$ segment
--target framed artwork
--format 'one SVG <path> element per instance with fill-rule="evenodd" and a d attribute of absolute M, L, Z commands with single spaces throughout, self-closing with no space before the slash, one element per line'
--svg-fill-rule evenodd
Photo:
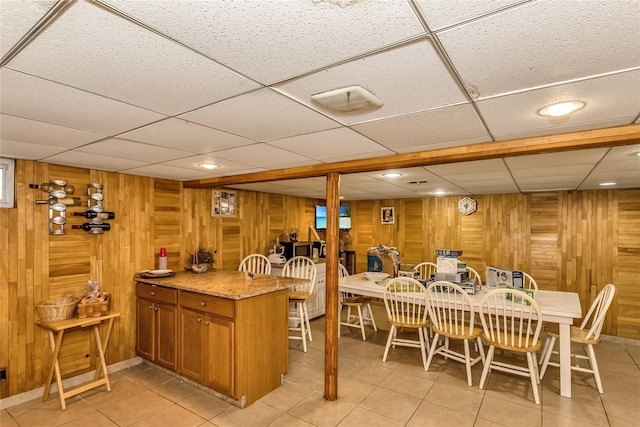
<path fill-rule="evenodd" d="M 213 190 L 212 205 L 212 216 L 236 217 L 237 213 L 237 194 L 235 191 L 223 190 Z"/>
<path fill-rule="evenodd" d="M 381 223 L 384 224 L 394 224 L 395 220 L 394 207 L 382 207 L 381 210 Z"/>

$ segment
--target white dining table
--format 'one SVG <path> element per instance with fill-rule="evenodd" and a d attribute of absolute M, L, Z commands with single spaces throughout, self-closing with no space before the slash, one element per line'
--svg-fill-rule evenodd
<path fill-rule="evenodd" d="M 578 294 L 573 292 L 566 292 L 539 290 L 534 292 L 534 298 L 542 311 L 542 321 L 559 324 L 560 382 L 560 395 L 571 398 L 571 354 L 570 327 L 573 323 L 573 319 L 582 317 L 582 312 Z M 383 298 L 384 286 L 366 278 L 362 273 L 339 279 L 339 291 L 377 298 Z M 483 286 L 482 291 L 471 295 L 475 310 L 479 309 L 481 300 L 488 290 Z"/>

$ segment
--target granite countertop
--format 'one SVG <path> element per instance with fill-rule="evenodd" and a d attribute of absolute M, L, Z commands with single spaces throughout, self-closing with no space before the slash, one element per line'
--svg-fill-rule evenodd
<path fill-rule="evenodd" d="M 237 300 L 286 289 L 292 288 L 297 285 L 307 283 L 307 279 L 302 279 L 269 275 L 254 274 L 252 279 L 249 273 L 243 272 L 218 270 L 199 274 L 190 272 L 177 272 L 175 276 L 164 278 L 147 278 L 136 275 L 135 280 L 139 282 L 211 295 Z"/>

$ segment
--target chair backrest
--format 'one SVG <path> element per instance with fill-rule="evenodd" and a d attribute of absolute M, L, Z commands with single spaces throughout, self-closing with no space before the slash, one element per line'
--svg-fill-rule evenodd
<path fill-rule="evenodd" d="M 389 321 L 408 326 L 424 324 L 427 318 L 427 310 L 425 298 L 425 289 L 418 280 L 408 277 L 397 277 L 389 280 L 384 290 L 383 297 Z"/>
<path fill-rule="evenodd" d="M 338 273 L 339 283 L 343 283 L 344 281 L 349 275 L 348 271 L 344 265 L 340 264 L 339 264 L 338 268 Z M 340 292 L 339 295 L 339 303 L 342 304 L 343 300 L 347 298 L 353 297 L 352 293 L 348 292 Z"/>
<path fill-rule="evenodd" d="M 430 284 L 426 290 L 429 315 L 434 331 L 457 335 L 469 335 L 473 331 L 475 318 L 474 312 L 474 308 L 471 297 L 459 286 L 453 283 L 446 281 L 437 281 Z"/>
<path fill-rule="evenodd" d="M 474 269 L 468 266 L 466 268 L 469 274 L 469 278 L 475 282 L 477 286 L 482 286 L 482 281 L 480 276 L 478 272 Z"/>
<path fill-rule="evenodd" d="M 239 264 L 238 271 L 249 272 L 260 274 L 264 274 L 268 275 L 271 274 L 271 264 L 268 258 L 261 254 L 251 254 L 244 258 Z"/>
<path fill-rule="evenodd" d="M 601 290 L 592 304 L 579 329 L 586 329 L 588 325 L 590 325 L 585 339 L 599 339 L 600 333 L 604 323 L 608 309 L 614 297 L 616 290 L 615 286 L 612 284 L 608 284 Z"/>
<path fill-rule="evenodd" d="M 481 320 L 485 337 L 489 340 L 515 349 L 533 347 L 538 343 L 541 328 L 543 322 L 539 321 L 543 316 L 537 303 L 533 298 L 521 291 L 501 288 L 490 291 L 483 298 L 480 304 Z"/>
<path fill-rule="evenodd" d="M 538 287 L 537 283 L 533 277 L 527 273 L 523 271 L 523 289 L 534 290 L 538 291 Z"/>
<path fill-rule="evenodd" d="M 414 271 L 418 271 L 420 279 L 428 281 L 431 280 L 431 276 L 435 273 L 437 269 L 437 264 L 430 262 L 423 262 L 416 265 L 413 269 Z"/>
<path fill-rule="evenodd" d="M 310 258 L 303 256 L 297 256 L 288 260 L 283 267 L 282 276 L 289 277 L 301 278 L 310 280 L 310 283 L 303 284 L 295 287 L 295 291 L 302 291 L 312 293 L 315 285 L 317 272 L 315 263 Z"/>

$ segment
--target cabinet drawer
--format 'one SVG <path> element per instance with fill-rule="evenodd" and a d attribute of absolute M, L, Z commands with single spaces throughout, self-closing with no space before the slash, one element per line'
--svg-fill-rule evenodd
<path fill-rule="evenodd" d="M 178 291 L 174 289 L 145 284 L 138 282 L 136 285 L 136 296 L 143 298 L 149 299 L 170 304 L 177 304 L 177 299 Z"/>
<path fill-rule="evenodd" d="M 203 294 L 185 291 L 180 291 L 180 297 L 179 302 L 181 306 L 199 311 L 229 318 L 234 318 L 234 300 Z"/>

